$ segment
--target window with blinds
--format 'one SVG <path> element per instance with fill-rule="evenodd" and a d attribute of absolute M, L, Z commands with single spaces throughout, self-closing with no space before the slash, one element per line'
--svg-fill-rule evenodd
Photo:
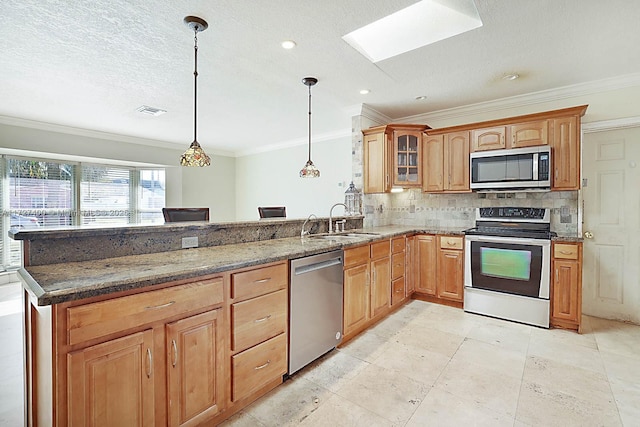
<path fill-rule="evenodd" d="M 7 231 L 61 227 L 73 225 L 114 225 L 163 223 L 162 209 L 165 205 L 165 171 L 161 169 L 141 169 L 116 166 L 76 163 L 2 156 L 0 160 L 0 173 L 3 178 L 0 187 L 0 206 L 2 213 L 0 248 L 2 267 L 20 266 L 22 257 L 20 243 L 8 237 Z"/>

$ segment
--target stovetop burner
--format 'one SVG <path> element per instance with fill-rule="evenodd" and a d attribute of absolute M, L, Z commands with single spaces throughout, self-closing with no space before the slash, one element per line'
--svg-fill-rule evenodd
<path fill-rule="evenodd" d="M 550 239 L 556 236 L 556 233 L 550 231 L 550 219 L 549 210 L 544 208 L 497 207 L 499 208 L 478 208 L 476 212 L 476 226 L 463 232 L 468 235 L 480 235 L 504 237 L 546 239 Z"/>

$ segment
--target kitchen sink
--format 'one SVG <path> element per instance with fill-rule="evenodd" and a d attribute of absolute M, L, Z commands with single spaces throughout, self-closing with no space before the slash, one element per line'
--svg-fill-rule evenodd
<path fill-rule="evenodd" d="M 331 240 L 347 240 L 359 238 L 369 237 L 379 235 L 376 233 L 354 232 L 350 233 L 343 233 L 321 234 L 308 236 L 312 238 Z"/>

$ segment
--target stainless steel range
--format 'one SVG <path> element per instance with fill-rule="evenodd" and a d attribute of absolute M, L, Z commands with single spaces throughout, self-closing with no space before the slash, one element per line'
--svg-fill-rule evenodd
<path fill-rule="evenodd" d="M 549 328 L 550 260 L 551 237 L 555 234 L 550 231 L 550 214 L 548 209 L 539 208 L 497 207 L 495 208 L 478 208 L 476 214 L 476 227 L 465 231 L 465 276 L 464 309 L 466 311 Z"/>

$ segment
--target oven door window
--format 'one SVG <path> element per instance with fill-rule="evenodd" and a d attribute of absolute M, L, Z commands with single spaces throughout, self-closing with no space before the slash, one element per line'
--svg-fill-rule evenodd
<path fill-rule="evenodd" d="M 534 297 L 539 297 L 542 269 L 542 260 L 543 252 L 541 246 L 520 244 L 485 242 L 471 242 L 471 265 L 472 287 L 477 288 L 513 294 Z"/>

